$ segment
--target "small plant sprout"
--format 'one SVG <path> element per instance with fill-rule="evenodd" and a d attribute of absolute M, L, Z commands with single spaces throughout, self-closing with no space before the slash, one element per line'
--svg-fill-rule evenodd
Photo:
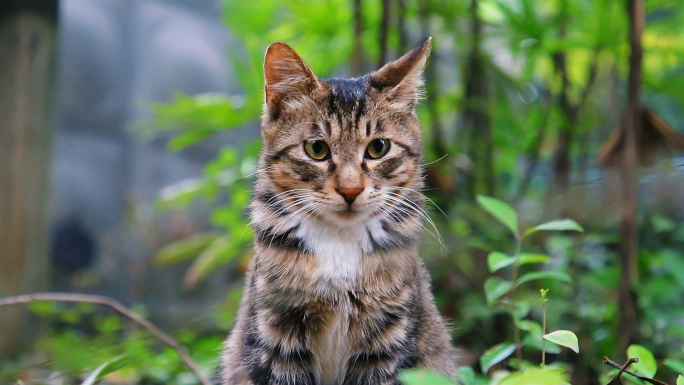
<path fill-rule="evenodd" d="M 542 326 L 542 330 L 544 336 L 546 333 L 546 303 L 547 301 L 546 296 L 549 290 L 547 289 L 540 289 L 542 306 L 543 321 Z M 546 340 L 542 337 L 542 366 L 546 365 L 545 364 L 545 358 L 546 348 L 545 344 Z"/>

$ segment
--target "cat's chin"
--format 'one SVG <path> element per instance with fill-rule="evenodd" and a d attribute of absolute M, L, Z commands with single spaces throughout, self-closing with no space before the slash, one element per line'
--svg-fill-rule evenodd
<path fill-rule="evenodd" d="M 361 212 L 352 210 L 345 210 L 341 211 L 336 211 L 335 214 L 339 217 L 346 220 L 354 220 L 359 218 L 362 214 Z"/>
<path fill-rule="evenodd" d="M 366 210 L 362 210 L 353 208 L 352 209 L 330 210 L 327 215 L 324 216 L 325 220 L 330 223 L 337 227 L 343 228 L 356 226 L 361 222 L 368 219 L 368 213 Z"/>

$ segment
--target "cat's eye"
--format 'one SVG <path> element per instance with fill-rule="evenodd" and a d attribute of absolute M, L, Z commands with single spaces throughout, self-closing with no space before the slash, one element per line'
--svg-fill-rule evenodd
<path fill-rule="evenodd" d="M 328 145 L 325 141 L 319 140 L 311 140 L 306 142 L 305 143 L 305 150 L 308 155 L 312 158 L 316 160 L 322 160 L 326 158 L 330 153 L 330 149 Z"/>
<path fill-rule="evenodd" d="M 375 159 L 379 158 L 385 155 L 389 151 L 390 145 L 390 141 L 387 139 L 376 139 L 369 143 L 366 152 L 366 156 L 370 158 Z"/>

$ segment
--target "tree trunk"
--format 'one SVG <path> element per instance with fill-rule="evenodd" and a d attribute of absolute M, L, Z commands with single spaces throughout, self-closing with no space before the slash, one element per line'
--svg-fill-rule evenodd
<path fill-rule="evenodd" d="M 570 183 L 570 150 L 574 137 L 575 124 L 577 116 L 577 112 L 570 102 L 568 96 L 570 86 L 567 71 L 567 58 L 565 52 L 558 52 L 553 54 L 553 61 L 555 69 L 561 79 L 561 91 L 559 97 L 558 104 L 566 119 L 564 123 L 560 128 L 555 159 L 554 160 L 554 180 L 555 186 L 561 194 L 566 193 Z M 562 39 L 566 37 L 567 33 L 567 19 L 565 7 L 563 7 L 560 16 L 559 38 Z"/>
<path fill-rule="evenodd" d="M 623 126 L 625 133 L 625 148 L 621 171 L 622 193 L 621 205 L 622 209 L 621 242 L 620 250 L 622 270 L 619 295 L 620 305 L 620 351 L 624 352 L 626 348 L 635 338 L 637 328 L 635 307 L 632 286 L 638 278 L 637 263 L 637 255 L 638 239 L 636 210 L 638 185 L 637 168 L 637 135 L 641 123 L 640 114 L 640 89 L 642 74 L 642 60 L 643 52 L 641 42 L 641 37 L 645 22 L 645 9 L 643 0 L 630 0 L 629 5 L 630 27 L 630 44 L 631 52 L 629 62 L 628 97 Z"/>
<path fill-rule="evenodd" d="M 572 103 L 569 96 L 571 87 L 568 76 L 567 63 L 567 56 L 565 52 L 555 52 L 552 57 L 555 71 L 561 78 L 561 89 L 558 100 L 558 104 L 566 119 L 559 129 L 558 140 L 553 164 L 554 178 L 545 203 L 545 213 L 550 214 L 550 207 L 560 207 L 560 215 L 565 217 L 570 216 L 570 200 L 566 196 L 570 187 L 570 175 L 572 167 L 571 160 L 571 150 L 575 139 L 578 121 L 582 109 L 589 95 L 596 78 L 599 52 L 595 51 L 588 69 L 587 80 L 586 84 L 577 103 Z M 563 5 L 559 18 L 559 38 L 564 39 L 567 35 L 567 25 L 568 19 L 566 5 Z"/>
<path fill-rule="evenodd" d="M 363 46 L 362 37 L 363 27 L 362 4 L 361 0 L 353 0 L 353 22 L 354 20 L 353 41 L 354 51 L 352 52 L 350 66 L 350 75 L 353 77 L 360 76 L 363 71 Z"/>
<path fill-rule="evenodd" d="M 426 99 L 425 104 L 429 114 L 430 120 L 430 135 L 429 144 L 433 151 L 438 157 L 446 154 L 442 133 L 443 129 L 439 112 L 437 109 L 436 101 L 438 96 L 437 83 L 438 85 L 437 74 L 437 56 L 438 52 L 437 43 L 434 38 L 432 41 L 432 48 L 430 60 L 430 65 L 427 65 L 424 72 L 425 82 Z M 430 36 L 432 32 L 430 22 L 430 2 L 426 0 L 420 3 L 420 22 L 423 35 Z"/>
<path fill-rule="evenodd" d="M 474 165 L 473 169 L 464 180 L 466 193 L 469 197 L 474 197 L 479 190 L 491 196 L 495 195 L 495 175 L 493 163 L 493 152 L 494 154 L 491 126 L 488 111 L 488 104 L 489 94 L 486 69 L 481 52 L 481 22 L 478 16 L 478 0 L 472 0 L 470 8 L 471 30 L 471 46 L 467 62 L 464 101 L 466 106 L 463 116 L 463 127 L 467 132 L 468 137 L 467 141 L 469 157 Z M 481 175 L 482 179 L 477 178 Z"/>
<path fill-rule="evenodd" d="M 53 89 L 55 66 L 57 0 L 38 2 L 4 2 L 0 7 L 0 283 L 0 297 L 44 290 L 47 279 L 49 230 L 49 168 L 51 148 Z M 0 351 L 13 355 L 28 344 L 31 336 L 35 334 L 30 318 L 25 309 L 10 309 L 0 312 Z"/>
<path fill-rule="evenodd" d="M 379 61 L 377 68 L 381 68 L 385 63 L 386 65 L 388 46 L 387 48 L 390 17 L 390 0 L 382 0 L 382 18 L 380 26 L 379 37 L 380 54 Z M 405 53 L 401 52 L 400 54 L 402 55 Z"/>
<path fill-rule="evenodd" d="M 399 40 L 399 44 L 398 51 L 401 56 L 406 52 L 407 48 L 407 44 L 406 17 L 406 0 L 398 0 L 397 15 L 398 30 Z"/>

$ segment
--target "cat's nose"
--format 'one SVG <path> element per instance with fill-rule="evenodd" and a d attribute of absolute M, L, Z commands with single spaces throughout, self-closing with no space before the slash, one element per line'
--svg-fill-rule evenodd
<path fill-rule="evenodd" d="M 342 195 L 346 202 L 349 204 L 353 203 L 356 198 L 363 190 L 363 188 L 340 188 L 342 189 L 337 189 L 337 192 L 341 195 Z"/>

